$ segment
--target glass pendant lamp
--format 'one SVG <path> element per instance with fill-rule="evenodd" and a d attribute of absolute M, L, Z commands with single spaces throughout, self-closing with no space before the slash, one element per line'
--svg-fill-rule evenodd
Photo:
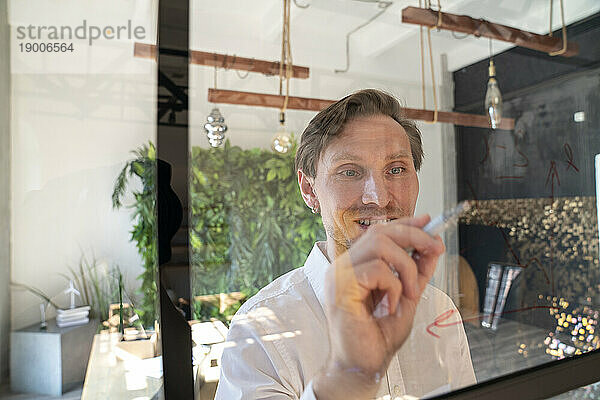
<path fill-rule="evenodd" d="M 292 139 L 290 134 L 287 130 L 285 124 L 285 118 L 283 112 L 280 115 L 280 125 L 272 140 L 271 147 L 273 151 L 283 154 L 287 153 L 291 150 L 293 146 Z"/>
<path fill-rule="evenodd" d="M 494 63 L 492 57 L 492 45 L 490 39 L 490 58 L 488 72 L 489 70 L 489 76 L 485 98 L 485 107 L 489 122 L 492 129 L 497 129 L 502 119 L 502 105 L 503 107 L 502 96 L 496 78 L 496 72 Z"/>

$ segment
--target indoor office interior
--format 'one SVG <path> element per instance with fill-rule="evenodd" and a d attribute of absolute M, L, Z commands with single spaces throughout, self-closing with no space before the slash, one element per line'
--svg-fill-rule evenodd
<path fill-rule="evenodd" d="M 414 393 L 410 382 L 382 389 L 376 398 L 514 398 L 595 399 L 600 397 L 600 208 L 600 3 L 596 0 L 109 0 L 0 0 L 0 207 L 0 399 L 214 399 L 222 372 L 222 353 L 269 343 L 292 347 L 308 338 L 299 330 L 290 329 L 239 343 L 227 337 L 237 311 L 264 287 L 302 267 L 316 242 L 327 240 L 321 213 L 311 211 L 301 196 L 294 159 L 303 131 L 316 114 L 341 98 L 364 89 L 378 89 L 398 99 L 404 116 L 420 128 L 424 159 L 419 171 L 415 215 L 440 216 L 467 200 L 470 208 L 457 215 L 440 235 L 446 247 L 427 286 L 445 300 L 446 307 L 417 313 L 410 337 L 433 345 L 404 349 L 428 361 L 436 351 L 448 358 L 452 334 L 464 334 L 475 380 L 463 387 L 451 379 Z M 268 318 L 280 321 L 284 316 L 271 311 Z M 303 388 L 284 398 L 301 398 Z"/>

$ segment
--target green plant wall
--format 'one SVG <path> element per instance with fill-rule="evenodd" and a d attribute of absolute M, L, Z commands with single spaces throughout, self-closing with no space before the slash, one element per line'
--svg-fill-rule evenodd
<path fill-rule="evenodd" d="M 278 154 L 262 149 L 243 150 L 226 142 L 223 148 L 204 149 L 197 147 L 192 149 L 191 172 L 190 176 L 191 192 L 190 240 L 192 251 L 193 295 L 238 291 L 251 295 L 282 274 L 302 265 L 314 243 L 324 235 L 320 219 L 311 213 L 301 198 L 294 169 L 295 148 L 287 154 Z"/>
<path fill-rule="evenodd" d="M 190 237 L 193 296 L 241 291 L 250 296 L 279 276 L 303 264 L 305 259 L 316 240 L 322 240 L 324 236 L 320 218 L 310 212 L 301 198 L 294 169 L 295 148 L 287 154 L 278 154 L 262 149 L 244 150 L 227 142 L 222 148 L 192 148 L 190 167 Z M 129 162 L 117 180 L 113 197 L 113 203 L 123 196 L 127 176 L 137 175 L 144 182 L 144 192 L 135 194 L 136 201 L 133 205 L 135 223 L 131 236 L 144 260 L 145 273 L 141 275 L 143 296 L 140 308 L 145 310 L 144 324 L 153 322 L 147 318 L 156 301 L 156 257 L 154 211 L 154 197 L 150 185 L 154 188 L 154 177 L 144 173 L 152 170 L 149 165 L 154 162 L 154 147 L 150 145 L 136 150 L 136 159 Z M 237 309 L 237 304 L 222 314 L 210 306 L 195 304 L 195 318 L 200 319 L 215 317 L 223 319 Z"/>

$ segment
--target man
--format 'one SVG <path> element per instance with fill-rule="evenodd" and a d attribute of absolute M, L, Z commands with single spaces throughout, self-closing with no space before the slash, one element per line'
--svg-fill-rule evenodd
<path fill-rule="evenodd" d="M 405 394 L 415 396 L 439 393 L 476 383 L 465 333 L 460 323 L 449 326 L 436 336 L 427 332 L 427 327 L 441 314 L 451 311 L 459 321 L 458 313 L 451 300 L 442 292 L 428 284 L 444 247 L 439 237 L 433 238 L 420 229 L 430 220 L 428 216 L 413 217 L 419 186 L 417 175 L 423 156 L 420 132 L 414 123 L 403 118 L 397 99 L 377 90 L 363 90 L 346 97 L 317 114 L 303 132 L 296 156 L 298 180 L 304 201 L 314 212 L 321 214 L 328 240 L 315 244 L 303 267 L 290 272 L 272 282 L 242 306 L 232 321 L 228 337 L 229 346 L 223 353 L 217 399 L 343 399 L 394 398 Z"/>

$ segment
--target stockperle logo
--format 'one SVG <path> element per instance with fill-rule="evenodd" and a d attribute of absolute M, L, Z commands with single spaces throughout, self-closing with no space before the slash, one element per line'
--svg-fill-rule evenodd
<path fill-rule="evenodd" d="M 50 40 L 59 40 L 64 41 L 76 39 L 87 40 L 91 47 L 96 40 L 112 40 L 131 39 L 141 40 L 146 38 L 146 29 L 142 26 L 133 26 L 132 21 L 128 20 L 126 25 L 119 25 L 115 26 L 107 25 L 102 26 L 94 25 L 88 25 L 87 20 L 83 19 L 82 24 L 74 27 L 70 26 L 36 25 L 16 26 L 16 38 L 19 40 L 29 40 L 33 41 Z"/>

